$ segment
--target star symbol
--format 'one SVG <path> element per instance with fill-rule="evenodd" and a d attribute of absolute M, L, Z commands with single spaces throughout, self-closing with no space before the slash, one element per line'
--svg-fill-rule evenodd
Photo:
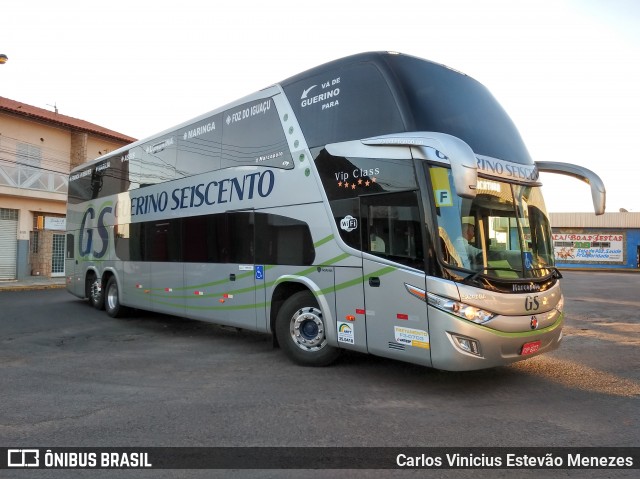
<path fill-rule="evenodd" d="M 377 180 L 377 178 L 375 177 L 374 178 L 373 176 L 372 181 L 374 184 Z"/>
<path fill-rule="evenodd" d="M 368 179 L 365 183 L 365 185 L 367 188 L 370 184 L 370 182 Z"/>
<path fill-rule="evenodd" d="M 362 179 L 358 179 L 358 185 L 362 185 L 363 181 Z"/>
<path fill-rule="evenodd" d="M 339 183 L 338 181 L 338 186 L 341 187 L 342 187 L 342 181 L 340 181 Z"/>
<path fill-rule="evenodd" d="M 347 182 L 344 183 L 345 188 L 348 188 L 349 187 L 349 183 Z"/>
<path fill-rule="evenodd" d="M 351 187 L 353 191 L 354 190 L 356 189 L 356 185 L 354 182 Z"/>

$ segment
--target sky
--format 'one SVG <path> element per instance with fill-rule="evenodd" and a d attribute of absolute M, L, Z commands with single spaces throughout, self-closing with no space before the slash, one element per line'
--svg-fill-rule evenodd
<path fill-rule="evenodd" d="M 363 51 L 397 51 L 441 63 L 472 76 L 490 90 L 515 122 L 534 160 L 576 163 L 597 172 L 607 187 L 607 211 L 640 211 L 640 149 L 637 143 L 640 138 L 640 2 L 633 0 L 540 0 L 533 2 L 490 0 L 370 0 L 366 2 L 283 0 L 279 2 L 190 0 L 183 2 L 112 0 L 104 4 L 74 0 L 4 0 L 0 33 L 0 52 L 10 59 L 0 67 L 0 96 L 59 112 L 141 139 L 147 137 L 327 61 Z M 570 177 L 541 174 L 548 211 L 593 211 L 589 186 Z"/>

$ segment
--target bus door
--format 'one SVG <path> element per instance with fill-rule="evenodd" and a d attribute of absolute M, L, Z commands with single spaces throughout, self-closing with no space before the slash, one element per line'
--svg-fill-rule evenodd
<path fill-rule="evenodd" d="M 431 362 L 426 302 L 410 292 L 413 288 L 425 292 L 424 260 L 422 234 L 417 191 L 394 192 L 361 197 L 361 223 L 363 227 L 363 276 L 365 299 L 368 351 L 373 354 L 429 366 Z"/>
<path fill-rule="evenodd" d="M 222 248 L 225 256 L 225 264 L 221 265 L 225 282 L 221 285 L 219 302 L 224 319 L 224 323 L 242 328 L 255 329 L 258 311 L 257 303 L 264 304 L 264 297 L 257 299 L 257 282 L 264 284 L 264 265 L 255 265 L 255 216 L 254 211 L 246 211 L 229 212 L 225 214 L 225 233 L 223 237 L 224 244 Z M 263 295 L 265 288 L 261 288 Z"/>
<path fill-rule="evenodd" d="M 76 270 L 78 263 L 78 259 L 76 259 L 75 254 L 74 234 L 72 232 L 68 232 L 66 238 L 65 272 L 67 279 L 67 288 L 72 294 L 81 297 L 85 294 L 85 287 L 84 283 Z"/>
<path fill-rule="evenodd" d="M 180 254 L 180 231 L 173 220 L 159 220 L 155 221 L 115 225 L 114 230 L 115 253 L 114 258 L 122 259 L 122 268 L 119 275 L 120 283 L 119 287 L 120 301 L 123 305 L 153 311 L 167 311 L 179 315 L 183 313 L 184 299 L 175 299 L 182 284 L 182 268 L 179 262 Z M 165 306 L 178 305 L 172 310 Z"/>
<path fill-rule="evenodd" d="M 119 224 L 114 227 L 114 235 L 116 256 L 123 259 L 122 266 L 121 282 L 119 290 L 120 302 L 127 306 L 151 311 L 151 269 L 149 244 L 153 242 L 153 238 L 148 237 L 150 233 L 155 230 L 155 225 L 148 225 L 144 223 Z"/>
<path fill-rule="evenodd" d="M 185 283 L 187 296 L 185 307 L 186 313 L 189 317 L 213 321 L 217 323 L 254 329 L 256 321 L 255 304 L 254 238 L 253 211 L 238 211 L 185 218 L 183 224 L 184 250 L 183 254 Z"/>

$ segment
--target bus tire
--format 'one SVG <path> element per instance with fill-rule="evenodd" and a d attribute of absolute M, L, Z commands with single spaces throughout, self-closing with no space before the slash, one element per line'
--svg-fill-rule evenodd
<path fill-rule="evenodd" d="M 120 304 L 118 285 L 115 276 L 111 276 L 107 282 L 104 295 L 104 303 L 106 312 L 110 317 L 117 318 L 121 318 L 128 312 L 128 308 Z"/>
<path fill-rule="evenodd" d="M 95 309 L 100 310 L 104 310 L 105 308 L 104 291 L 102 283 L 102 280 L 93 274 L 87 278 L 87 290 L 89 302 Z"/>
<path fill-rule="evenodd" d="M 276 318 L 275 333 L 280 346 L 291 360 L 299 365 L 320 367 L 329 365 L 339 356 L 340 350 L 328 344 L 326 336 L 326 327 L 322 313 L 314 296 L 310 291 L 299 291 L 286 300 L 280 309 Z"/>

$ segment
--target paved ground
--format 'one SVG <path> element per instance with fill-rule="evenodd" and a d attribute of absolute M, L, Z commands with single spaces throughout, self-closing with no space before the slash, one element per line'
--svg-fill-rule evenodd
<path fill-rule="evenodd" d="M 640 276 L 627 273 L 564 273 L 567 319 L 563 344 L 558 351 L 506 367 L 467 373 L 447 373 L 366 355 L 346 354 L 332 368 L 304 368 L 293 365 L 280 350 L 274 350 L 268 336 L 168 316 L 140 313 L 126 320 L 113 319 L 60 289 L 0 292 L 0 445 L 29 447 L 92 446 L 386 446 L 398 447 L 469 446 L 640 446 L 640 296 Z M 600 471 L 343 471 L 304 471 L 305 477 L 540 477 L 638 477 L 624 472 Z M 0 477 L 278 477 L 299 477 L 302 471 L 88 471 L 27 471 L 12 475 L 0 470 Z"/>

